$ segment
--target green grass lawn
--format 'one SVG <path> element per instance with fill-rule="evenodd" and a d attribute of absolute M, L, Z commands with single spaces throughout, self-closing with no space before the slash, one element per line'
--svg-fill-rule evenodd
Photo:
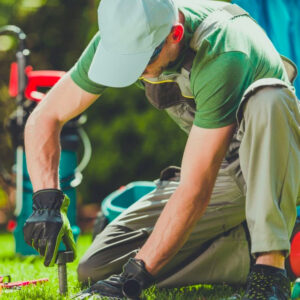
<path fill-rule="evenodd" d="M 0 275 L 10 274 L 13 281 L 26 280 L 31 280 L 41 278 L 48 278 L 49 282 L 35 286 L 22 287 L 22 289 L 13 291 L 3 290 L 0 296 L 1 300 L 11 299 L 18 300 L 22 299 L 26 300 L 35 299 L 68 299 L 80 290 L 76 275 L 76 267 L 78 263 L 78 258 L 72 263 L 68 264 L 68 274 L 69 296 L 63 298 L 59 294 L 58 289 L 57 267 L 48 268 L 44 267 L 42 260 L 38 257 L 31 256 L 25 257 L 19 257 L 14 254 L 14 242 L 12 234 L 0 234 Z M 158 289 L 153 287 L 144 292 L 143 298 L 148 300 L 155 299 L 162 299 L 178 300 L 176 299 L 207 300 L 230 299 L 231 295 L 239 291 L 235 290 L 226 285 L 218 286 L 200 285 L 183 288 L 173 289 Z M 78 257 L 81 257 L 91 242 L 91 235 L 84 235 L 79 237 L 78 244 Z"/>

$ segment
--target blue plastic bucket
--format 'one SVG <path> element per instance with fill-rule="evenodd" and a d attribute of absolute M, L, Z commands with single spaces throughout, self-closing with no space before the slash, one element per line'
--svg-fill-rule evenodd
<path fill-rule="evenodd" d="M 126 209 L 142 197 L 147 194 L 154 190 L 156 187 L 155 183 L 151 181 L 135 181 L 115 191 L 110 194 L 102 201 L 101 208 L 103 213 L 110 223 L 112 221 L 118 216 Z"/>

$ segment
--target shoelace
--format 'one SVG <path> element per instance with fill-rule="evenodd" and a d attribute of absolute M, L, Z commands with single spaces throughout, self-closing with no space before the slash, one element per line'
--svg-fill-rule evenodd
<path fill-rule="evenodd" d="M 262 272 L 251 272 L 247 281 L 248 283 L 245 296 L 248 299 L 263 300 L 267 299 L 273 295 L 276 290 L 275 285 L 279 290 L 280 288 L 283 299 L 287 299 L 289 293 L 288 292 L 290 288 L 288 282 L 275 277 L 274 274 L 266 274 Z"/>

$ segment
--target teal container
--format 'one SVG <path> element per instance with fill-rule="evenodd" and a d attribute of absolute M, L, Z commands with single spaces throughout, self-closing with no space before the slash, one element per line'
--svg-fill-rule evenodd
<path fill-rule="evenodd" d="M 151 181 L 136 181 L 122 187 L 108 195 L 102 202 L 101 206 L 102 212 L 110 223 L 112 221 L 126 209 L 142 197 L 155 189 L 156 187 L 155 183 Z"/>
<path fill-rule="evenodd" d="M 298 278 L 295 282 L 293 287 L 292 294 L 291 296 L 292 300 L 299 300 L 300 298 L 300 278 Z"/>
<path fill-rule="evenodd" d="M 74 236 L 76 241 L 80 231 L 79 227 L 76 224 L 76 190 L 71 185 L 71 183 L 74 178 L 75 174 L 75 170 L 77 166 L 77 156 L 75 151 L 67 150 L 62 150 L 61 155 L 59 167 L 60 181 L 61 188 L 64 193 L 70 198 L 70 204 L 68 210 L 68 216 Z M 29 176 L 27 169 L 25 154 L 23 154 L 23 202 L 22 209 L 19 216 L 17 216 L 17 224 L 16 228 L 14 232 L 15 244 L 15 252 L 22 255 L 28 255 L 39 254 L 34 249 L 26 244 L 24 240 L 23 230 L 23 226 L 25 222 L 32 212 L 32 195 L 33 191 Z M 64 250 L 64 246 L 60 245 L 60 250 Z"/>

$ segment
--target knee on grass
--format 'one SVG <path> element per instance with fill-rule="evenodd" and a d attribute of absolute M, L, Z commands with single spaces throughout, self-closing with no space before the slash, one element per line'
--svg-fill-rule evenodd
<path fill-rule="evenodd" d="M 121 271 L 122 266 L 120 264 L 119 271 L 112 267 L 111 263 L 110 265 L 111 260 L 107 260 L 107 258 L 98 255 L 98 256 L 94 258 L 92 257 L 85 260 L 81 260 L 77 268 L 77 273 L 78 279 L 82 284 L 86 284 L 93 283 L 97 281 L 102 280 L 107 278 L 111 275 Z"/>

